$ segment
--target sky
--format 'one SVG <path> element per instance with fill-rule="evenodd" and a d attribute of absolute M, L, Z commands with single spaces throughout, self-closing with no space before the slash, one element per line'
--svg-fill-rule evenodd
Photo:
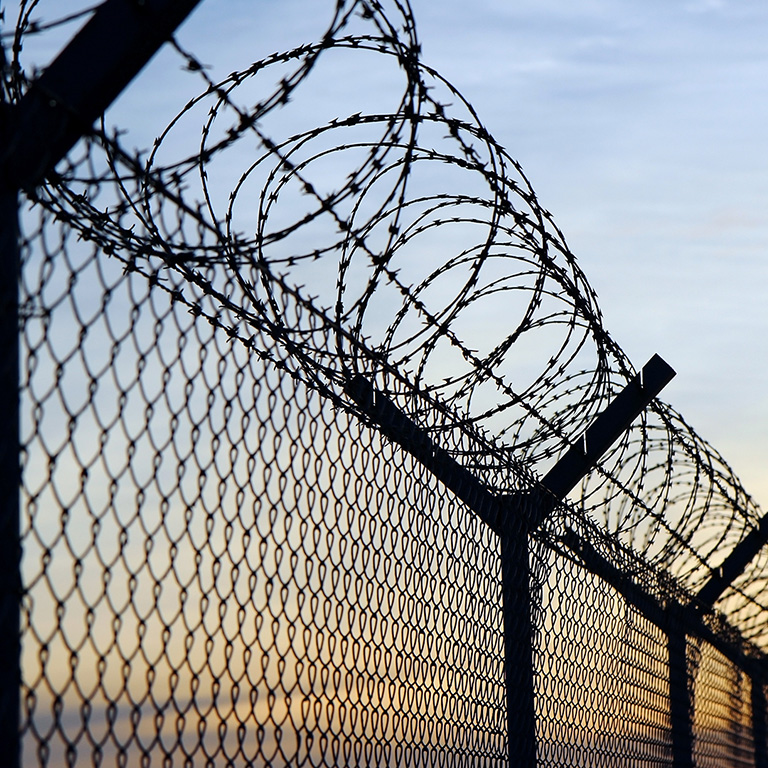
<path fill-rule="evenodd" d="M 768 139 L 768 6 L 760 2 L 717 0 L 699 2 L 602 0 L 575 3 L 559 0 L 482 0 L 467 14 L 465 3 L 448 0 L 439 4 L 413 0 L 425 57 L 469 98 L 492 133 L 522 165 L 543 206 L 551 212 L 598 295 L 606 326 L 637 367 L 657 351 L 679 374 L 662 394 L 731 464 L 757 502 L 767 507 L 768 407 L 765 380 L 768 369 Z"/>
<path fill-rule="evenodd" d="M 544 208 L 550 211 L 598 295 L 606 326 L 638 368 L 658 352 L 678 373 L 662 395 L 727 459 L 758 503 L 768 508 L 768 394 L 765 383 L 768 366 L 768 6 L 757 0 L 585 0 L 475 0 L 470 9 L 465 0 L 412 0 L 424 61 L 453 83 L 474 106 L 486 127 L 522 166 Z M 221 35 L 209 35 L 205 53 L 216 66 L 216 47 L 226 35 L 233 49 L 271 52 L 284 34 L 300 36 L 321 27 L 327 4 L 319 0 L 255 3 L 229 0 L 230 14 L 220 15 L 222 4 L 202 3 L 184 30 L 193 39 L 199 26 L 221 29 Z"/>
<path fill-rule="evenodd" d="M 768 131 L 768 6 L 757 0 L 584 0 L 475 0 L 470 13 L 466 0 L 412 0 L 424 61 L 450 80 L 475 107 L 484 125 L 522 166 L 543 207 L 550 211 L 597 294 L 606 327 L 638 368 L 658 352 L 678 373 L 662 395 L 727 459 L 758 503 L 768 508 L 768 478 L 763 476 L 768 452 L 768 395 L 763 381 L 768 370 Z M 183 27 L 179 38 L 219 76 L 278 50 L 319 36 L 333 8 L 333 0 L 204 0 Z M 114 118 L 130 114 L 135 140 L 141 145 L 141 117 L 163 111 L 179 59 L 161 55 L 119 101 Z M 40 15 L 46 18 L 85 3 L 42 2 Z M 35 57 L 43 63 L 58 42 L 50 35 Z M 360 81 L 361 95 L 371 89 Z"/>

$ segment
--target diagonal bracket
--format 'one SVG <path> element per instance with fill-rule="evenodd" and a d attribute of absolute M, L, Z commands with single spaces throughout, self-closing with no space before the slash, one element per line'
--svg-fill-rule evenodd
<path fill-rule="evenodd" d="M 582 438 L 572 445 L 544 477 L 541 482 L 544 491 L 552 496 L 549 510 L 545 510 L 540 518 L 529 522 L 532 529 L 538 527 L 556 502 L 562 500 L 598 462 L 601 458 L 675 375 L 675 371 L 658 355 L 654 355 L 637 375 L 630 380 L 625 387 L 587 429 Z"/>
<path fill-rule="evenodd" d="M 0 182 L 4 192 L 31 188 L 39 184 L 80 138 L 89 132 L 92 125 L 174 32 L 201 0 L 104 0 L 88 22 L 29 88 L 19 102 L 6 110 L 0 162 Z"/>
<path fill-rule="evenodd" d="M 759 520 L 757 527 L 751 530 L 735 547 L 700 590 L 696 596 L 699 604 L 702 608 L 711 609 L 714 604 L 728 588 L 743 572 L 752 560 L 756 557 L 760 550 L 768 541 L 768 513 Z"/>
<path fill-rule="evenodd" d="M 541 481 L 541 498 L 539 504 L 525 505 L 529 508 L 528 529 L 534 529 L 540 525 L 558 501 L 562 500 L 595 465 L 610 447 L 675 375 L 674 371 L 659 355 L 654 355 L 639 374 L 635 376 L 588 428 L 581 440 L 571 447 Z M 399 444 L 416 458 L 497 533 L 502 533 L 509 521 L 504 519 L 511 506 L 517 507 L 519 499 L 512 496 L 495 496 L 476 478 L 447 452 L 432 441 L 423 429 L 404 414 L 392 401 L 377 391 L 366 378 L 358 373 L 347 382 L 345 391 L 389 439 Z"/>
<path fill-rule="evenodd" d="M 376 425 L 385 436 L 402 447 L 412 455 L 498 534 L 498 511 L 497 498 L 464 467 L 457 462 L 449 453 L 434 443 L 423 429 L 409 418 L 386 396 L 376 391 L 372 384 L 358 373 L 350 379 L 345 387 L 345 391 Z"/>

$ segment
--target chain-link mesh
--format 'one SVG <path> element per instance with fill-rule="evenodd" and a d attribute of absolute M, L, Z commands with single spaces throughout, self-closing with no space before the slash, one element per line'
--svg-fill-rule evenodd
<path fill-rule="evenodd" d="M 696 710 L 694 720 L 694 730 L 695 762 L 697 766 L 718 766 L 724 763 L 735 766 L 753 766 L 755 760 L 752 725 L 751 698 L 751 680 L 747 674 L 707 643 L 702 643 L 696 650 L 696 668 L 694 684 Z"/>
<path fill-rule="evenodd" d="M 103 122 L 23 203 L 21 284 L 22 614 L 22 737 L 24 766 L 356 766 L 507 765 L 517 742 L 544 766 L 766 765 L 764 552 L 708 604 L 699 597 L 737 543 L 760 528 L 760 513 L 721 457 L 668 406 L 658 400 L 538 528 L 519 527 L 531 505 L 544 504 L 538 479 L 582 434 L 635 372 L 603 326 L 594 295 L 549 215 L 541 209 L 520 168 L 490 136 L 468 104 L 421 61 L 413 16 L 406 3 L 337 2 L 329 27 L 313 42 L 267 57 L 215 83 L 195 55 L 171 41 L 194 87 L 146 157 L 136 157 Z M 354 108 L 360 93 L 342 91 L 317 114 L 300 100 L 330 54 L 396 75 L 402 94 L 378 112 Z M 40 3 L 23 1 L 5 75 L 7 98 L 16 104 L 36 87 L 25 74 L 23 42 L 57 27 L 31 20 Z M 526 735 L 526 687 L 530 687 L 534 728 Z M 351 396 L 355 380 L 370 386 L 370 399 Z"/>
<path fill-rule="evenodd" d="M 446 751 L 469 759 L 496 758 L 503 752 L 503 689 L 497 544 L 477 520 L 467 516 L 418 463 L 274 364 L 253 354 L 113 261 L 102 265 L 98 249 L 71 246 L 64 226 L 59 240 L 33 239 L 51 249 L 24 259 L 25 288 L 46 307 L 26 318 L 24 334 L 24 653 L 25 751 L 45 765 L 78 764 L 97 757 L 109 764 L 229 764 L 409 764 L 421 755 L 444 764 Z M 44 221 L 47 237 L 58 225 Z"/>
<path fill-rule="evenodd" d="M 558 556 L 544 595 L 545 610 L 539 637 L 537 692 L 540 708 L 539 718 L 540 764 L 544 766 L 592 765 L 672 765 L 666 637 L 662 631 L 631 606 L 605 581 L 565 558 Z"/>

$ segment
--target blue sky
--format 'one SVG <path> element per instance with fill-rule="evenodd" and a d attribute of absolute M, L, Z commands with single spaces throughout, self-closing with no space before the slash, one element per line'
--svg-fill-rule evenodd
<path fill-rule="evenodd" d="M 551 212 L 597 293 L 608 329 L 638 367 L 658 351 L 679 373 L 663 394 L 729 461 L 757 501 L 768 507 L 768 479 L 763 477 L 768 451 L 768 396 L 765 384 L 768 348 L 768 4 L 754 0 L 584 0 L 475 0 L 470 9 L 465 0 L 412 0 L 425 61 L 455 85 L 476 108 L 486 127 L 522 165 L 543 206 Z M 203 0 L 179 38 L 220 76 L 272 52 L 319 36 L 333 8 L 333 0 Z M 179 76 L 179 58 L 161 54 L 114 111 L 116 123 L 129 114 L 134 144 L 140 147 L 164 120 L 158 114 L 176 112 L 168 93 Z M 86 3 L 43 0 L 39 15 L 49 18 Z M 371 86 L 350 71 L 349 86 L 369 95 Z M 43 63 L 48 52 L 30 46 L 29 60 Z"/>
<path fill-rule="evenodd" d="M 586 0 L 476 0 L 470 7 L 465 0 L 412 0 L 425 61 L 453 83 L 476 108 L 487 128 L 522 165 L 543 206 L 552 213 L 598 295 L 607 327 L 638 367 L 658 351 L 679 373 L 663 394 L 731 463 L 757 501 L 768 507 L 768 478 L 764 478 L 768 447 L 768 205 L 768 4 L 754 0 Z M 226 4 L 204 2 L 186 28 L 191 42 L 200 26 L 217 25 L 235 50 L 257 55 L 277 49 L 282 39 L 298 39 L 321 27 L 332 4 L 314 0 L 254 3 L 234 0 Z M 221 39 L 216 34 L 203 43 L 213 65 Z"/>
<path fill-rule="evenodd" d="M 551 211 L 599 296 L 607 327 L 638 366 L 658 351 L 679 373 L 663 394 L 728 459 L 758 502 L 767 507 L 768 397 L 765 384 L 768 357 L 768 4 L 746 1 L 659 2 L 532 0 L 479 0 L 468 14 L 466 2 L 413 0 L 426 59 L 468 96 L 491 132 L 523 166 L 543 206 Z"/>

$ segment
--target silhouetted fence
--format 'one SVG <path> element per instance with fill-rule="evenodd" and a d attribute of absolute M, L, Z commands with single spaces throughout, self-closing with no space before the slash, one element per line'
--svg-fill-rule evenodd
<path fill-rule="evenodd" d="M 67 67 L 84 59 L 119 14 L 137 14 L 137 28 L 121 22 L 127 49 L 146 23 L 173 30 L 194 3 L 111 1 L 99 9 L 68 53 L 37 81 L 26 78 L 22 43 L 58 27 L 30 21 L 37 3 L 24 1 L 5 69 L 6 132 L 3 258 L 7 274 L 20 274 L 19 304 L 7 279 L 0 339 L 7 362 L 2 387 L 10 403 L 20 379 L 19 438 L 10 426 L 3 447 L 3 652 L 9 660 L 0 683 L 10 764 L 61 766 L 411 766 L 476 765 L 605 766 L 766 766 L 765 552 L 768 525 L 723 460 L 657 395 L 673 372 L 656 357 L 637 373 L 602 326 L 594 295 L 556 227 L 539 205 L 519 167 L 490 136 L 467 103 L 422 62 L 408 4 L 353 0 L 329 5 L 330 24 L 316 39 L 213 81 L 202 63 L 171 40 L 190 83 L 202 82 L 144 157 L 135 156 L 104 122 L 88 127 L 124 85 L 115 80 L 109 97 L 84 75 L 67 97 Z M 310 96 L 328 55 L 388 73 L 402 86 L 389 106 L 361 113 L 355 80 L 319 106 Z M 100 52 L 120 73 L 130 79 L 121 50 Z M 21 512 L 15 496 L 17 444 L 21 444 Z M 20 251 L 12 236 L 18 206 Z"/>

